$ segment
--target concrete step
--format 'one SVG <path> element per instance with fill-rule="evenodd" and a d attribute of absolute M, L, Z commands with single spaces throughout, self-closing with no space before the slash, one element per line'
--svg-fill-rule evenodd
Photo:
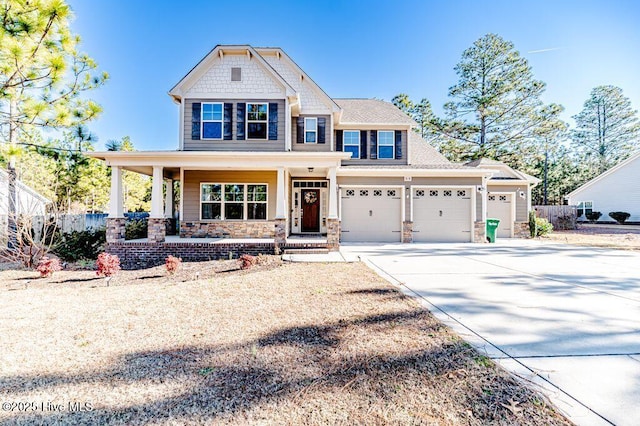
<path fill-rule="evenodd" d="M 329 252 L 328 248 L 324 247 L 315 247 L 311 248 L 285 248 L 284 253 L 285 254 L 328 254 Z"/>

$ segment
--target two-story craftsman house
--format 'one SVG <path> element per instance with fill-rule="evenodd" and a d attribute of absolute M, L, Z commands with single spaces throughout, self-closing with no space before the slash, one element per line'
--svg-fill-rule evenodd
<path fill-rule="evenodd" d="M 530 205 L 530 186 L 538 180 L 495 162 L 478 162 L 467 165 L 452 164 L 411 129 L 417 124 L 391 103 L 374 99 L 335 99 L 328 96 L 282 49 L 241 46 L 217 46 L 168 92 L 179 108 L 180 133 L 177 151 L 162 151 L 93 153 L 112 167 L 111 202 L 108 223 L 108 242 L 111 250 L 119 253 L 146 244 L 147 253 L 169 254 L 177 250 L 189 259 L 182 245 L 196 242 L 203 258 L 220 251 L 211 238 L 227 239 L 217 243 L 260 244 L 282 247 L 293 244 L 291 236 L 319 236 L 329 249 L 336 250 L 340 242 L 484 242 L 487 211 L 503 220 L 502 236 L 514 236 L 522 232 Z M 123 169 L 147 174 L 154 178 L 148 242 L 125 243 L 121 175 Z M 180 240 L 166 241 L 164 220 L 177 216 Z M 180 181 L 179 207 L 173 205 L 172 187 L 172 181 Z"/>

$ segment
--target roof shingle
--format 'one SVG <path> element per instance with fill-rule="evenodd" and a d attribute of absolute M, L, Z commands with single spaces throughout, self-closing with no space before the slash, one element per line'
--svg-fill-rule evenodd
<path fill-rule="evenodd" d="M 416 125 L 415 121 L 391 103 L 376 99 L 338 99 L 334 98 L 334 100 L 343 110 L 340 122 L 352 124 L 389 124 Z"/>

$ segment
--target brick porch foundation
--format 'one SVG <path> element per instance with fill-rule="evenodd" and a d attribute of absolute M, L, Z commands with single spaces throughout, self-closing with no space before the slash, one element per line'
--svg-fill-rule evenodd
<path fill-rule="evenodd" d="M 106 240 L 107 244 L 125 242 L 125 232 L 126 218 L 106 218 Z"/>

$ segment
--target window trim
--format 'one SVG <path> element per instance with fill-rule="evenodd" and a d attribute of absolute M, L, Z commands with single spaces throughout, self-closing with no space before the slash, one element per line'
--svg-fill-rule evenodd
<path fill-rule="evenodd" d="M 201 102 L 200 130 L 201 140 L 223 140 L 224 136 L 224 103 L 220 102 Z M 205 105 L 221 105 L 221 120 L 205 120 L 204 115 Z M 205 137 L 204 128 L 204 123 L 215 123 L 220 122 L 221 129 L 220 138 L 209 138 Z"/>
<path fill-rule="evenodd" d="M 594 204 L 592 200 L 584 200 L 582 201 L 578 201 L 576 204 L 576 210 L 577 218 L 584 217 L 586 220 L 586 217 L 587 209 L 585 205 L 586 203 L 590 203 L 591 205 L 590 209 L 592 213 L 594 210 Z M 578 212 L 582 209 L 583 213 L 579 215 Z"/>
<path fill-rule="evenodd" d="M 317 144 L 318 142 L 318 118 L 316 117 L 305 117 L 303 118 L 304 124 L 304 130 L 303 139 L 305 144 Z M 315 123 L 315 129 L 311 130 L 310 131 L 307 127 L 307 120 L 313 120 Z M 314 142 L 308 142 L 307 139 L 307 132 L 313 132 L 315 135 Z"/>
<path fill-rule="evenodd" d="M 269 183 L 261 182 L 256 183 L 252 182 L 200 182 L 199 199 L 199 221 L 209 222 L 220 221 L 240 222 L 245 221 L 253 221 L 260 222 L 269 220 Z M 242 185 L 244 188 L 243 192 L 244 196 L 243 205 L 243 219 L 225 219 L 225 185 Z M 202 201 L 202 191 L 204 185 L 221 185 L 221 199 L 219 202 L 215 201 Z M 247 189 L 251 185 L 261 185 L 266 187 L 266 201 L 249 201 Z M 221 207 L 220 215 L 221 219 L 204 219 L 202 216 L 202 205 L 219 203 Z M 248 219 L 248 203 L 260 203 L 266 205 L 265 215 L 265 219 Z M 239 203 L 238 201 L 228 203 Z"/>
<path fill-rule="evenodd" d="M 267 141 L 269 137 L 269 102 L 246 102 L 245 111 L 245 130 L 246 140 Z M 266 105 L 266 120 L 249 120 L 249 105 Z M 250 138 L 249 135 L 248 128 L 250 123 L 264 123 L 266 127 L 265 138 Z"/>
<path fill-rule="evenodd" d="M 343 152 L 348 152 L 345 150 L 346 146 L 357 146 L 358 150 L 358 157 L 351 157 L 350 160 L 357 159 L 361 159 L 362 156 L 360 142 L 361 135 L 361 131 L 359 130 L 343 130 L 342 141 L 343 148 Z M 346 135 L 348 132 L 355 133 L 357 133 L 356 144 L 350 144 L 348 145 L 344 142 L 346 142 Z"/>
<path fill-rule="evenodd" d="M 377 133 L 377 159 L 384 160 L 391 160 L 395 159 L 395 131 L 391 130 L 378 130 Z M 392 155 L 390 158 L 384 157 L 386 158 L 381 158 L 380 155 L 380 147 L 382 146 L 389 147 L 389 146 L 392 148 L 391 153 L 392 151 Z M 391 138 L 391 144 L 389 145 L 389 144 L 381 145 L 380 140 L 380 134 L 382 133 L 391 133 L 392 137 Z"/>

